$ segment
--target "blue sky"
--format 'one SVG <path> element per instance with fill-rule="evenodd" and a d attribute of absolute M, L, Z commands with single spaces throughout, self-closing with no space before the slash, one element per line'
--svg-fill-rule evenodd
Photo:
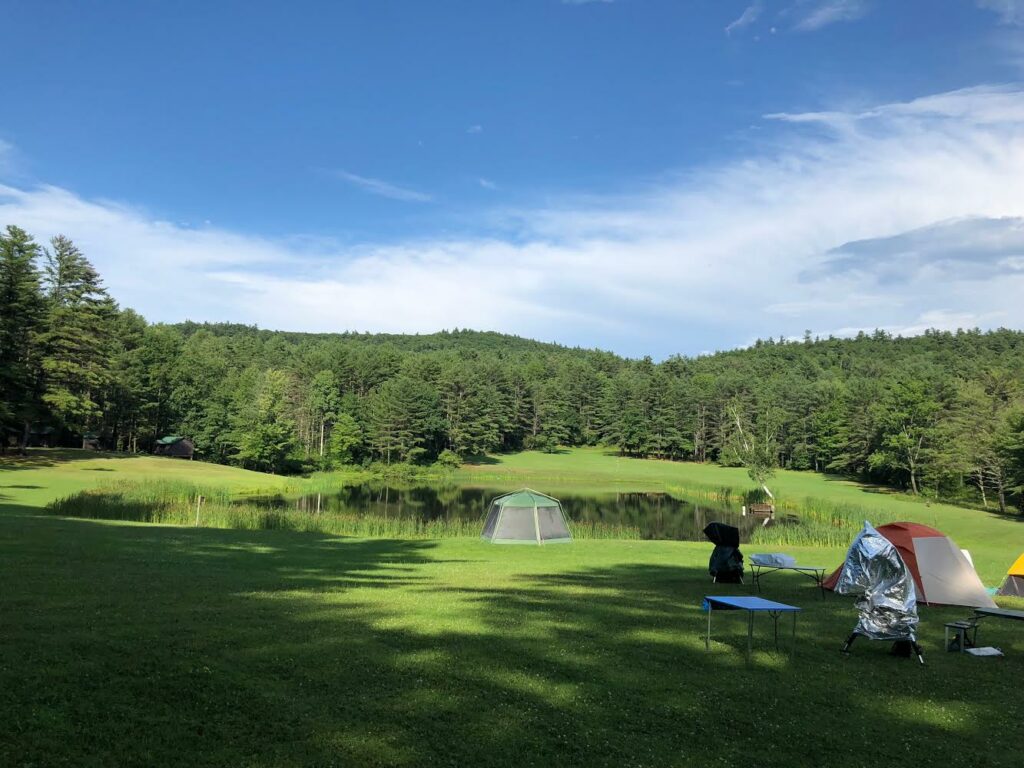
<path fill-rule="evenodd" d="M 664 0 L 374 2 L 319 3 L 1 2 L 0 223 L 19 223 L 43 239 L 61 231 L 81 244 L 120 301 L 154 320 L 231 320 L 294 330 L 430 331 L 452 326 L 483 328 L 655 357 L 733 347 L 767 335 L 842 334 L 878 327 L 909 334 L 933 327 L 1024 325 L 1016 297 L 1024 284 L 1024 1 L 1020 0 Z"/>

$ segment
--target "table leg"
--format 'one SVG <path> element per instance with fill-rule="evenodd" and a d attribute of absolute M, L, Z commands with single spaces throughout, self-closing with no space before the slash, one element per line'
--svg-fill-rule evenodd
<path fill-rule="evenodd" d="M 818 586 L 823 600 L 826 598 L 824 584 L 824 569 L 819 573 L 821 574 L 816 574 L 817 578 Z"/>
<path fill-rule="evenodd" d="M 747 656 L 748 663 L 750 661 L 752 650 L 752 641 L 753 623 L 754 611 L 748 611 L 748 633 Z"/>
<path fill-rule="evenodd" d="M 796 611 L 793 612 L 792 633 L 792 637 L 791 658 L 795 655 L 796 641 L 796 635 L 797 613 Z"/>
<path fill-rule="evenodd" d="M 711 618 L 712 608 L 709 603 L 708 610 L 708 618 L 706 640 L 706 651 L 710 649 Z"/>

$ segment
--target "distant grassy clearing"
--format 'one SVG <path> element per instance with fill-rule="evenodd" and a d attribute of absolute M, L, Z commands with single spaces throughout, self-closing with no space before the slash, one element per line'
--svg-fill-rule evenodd
<path fill-rule="evenodd" d="M 235 495 L 332 488 L 355 478 L 351 473 L 318 474 L 309 480 L 287 478 L 201 462 L 147 456 L 99 455 L 83 451 L 37 451 L 27 459 L 0 457 L 0 503 L 37 508 L 64 496 L 114 480 L 166 480 L 224 489 Z M 668 491 L 682 495 L 727 489 L 739 494 L 753 486 L 744 469 L 665 461 L 621 458 L 608 449 L 586 448 L 551 454 L 532 452 L 493 457 L 489 463 L 465 466 L 445 481 L 468 485 L 533 486 L 548 492 Z M 770 484 L 781 505 L 804 505 L 808 498 L 843 507 L 844 515 L 873 520 L 912 520 L 939 527 L 972 553 L 979 572 L 986 583 L 995 583 L 1015 557 L 1024 550 L 1024 519 L 1001 519 L 997 514 L 939 504 L 927 504 L 904 494 L 812 473 L 780 471 Z"/>
<path fill-rule="evenodd" d="M 41 507 L 56 499 L 109 481 L 182 480 L 195 484 L 222 487 L 234 493 L 273 492 L 284 487 L 286 478 L 198 461 L 141 455 L 95 453 L 81 450 L 33 449 L 28 457 L 0 456 L 0 503 L 8 502 L 29 507 Z"/>

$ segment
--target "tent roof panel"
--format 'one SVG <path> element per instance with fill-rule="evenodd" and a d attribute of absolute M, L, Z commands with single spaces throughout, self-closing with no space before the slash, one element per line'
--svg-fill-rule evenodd
<path fill-rule="evenodd" d="M 1007 572 L 1007 575 L 1014 576 L 1024 576 L 1024 554 L 1021 554 L 1014 563 L 1010 567 Z"/>
<path fill-rule="evenodd" d="M 927 602 L 945 605 L 959 605 L 969 607 L 995 607 L 995 603 L 988 594 L 976 573 L 962 553 L 948 537 L 914 537 L 913 543 L 921 578 L 924 585 L 924 596 Z"/>
<path fill-rule="evenodd" d="M 527 488 L 524 488 L 497 498 L 493 501 L 503 507 L 560 507 L 558 500 Z"/>

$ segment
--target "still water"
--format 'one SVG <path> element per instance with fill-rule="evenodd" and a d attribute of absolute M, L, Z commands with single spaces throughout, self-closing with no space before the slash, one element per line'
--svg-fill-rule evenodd
<path fill-rule="evenodd" d="M 649 492 L 628 492 L 586 493 L 556 493 L 571 523 L 586 524 L 595 523 L 613 526 L 627 526 L 636 530 L 643 539 L 704 540 L 702 530 L 709 522 L 720 521 L 739 527 L 744 541 L 758 521 L 741 516 L 739 508 L 678 499 L 663 493 Z M 398 488 L 374 484 L 363 484 L 341 488 L 335 493 L 286 498 L 282 497 L 264 497 L 246 500 L 257 505 L 308 512 L 320 511 L 388 518 L 414 516 L 421 520 L 479 520 L 482 526 L 487 507 L 491 499 L 512 489 L 457 487 L 432 487 Z"/>

